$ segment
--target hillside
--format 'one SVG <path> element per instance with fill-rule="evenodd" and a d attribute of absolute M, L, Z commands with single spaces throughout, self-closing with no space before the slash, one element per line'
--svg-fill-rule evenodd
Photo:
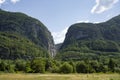
<path fill-rule="evenodd" d="M 76 60 L 91 59 L 93 60 L 104 59 L 113 58 L 117 60 L 118 61 L 120 57 L 120 15 L 113 18 L 108 21 L 101 23 L 97 24 L 89 23 L 80 23 L 74 24 L 69 28 L 64 41 L 59 51 L 61 53 L 57 55 L 57 58 L 59 58 L 63 60 L 67 60 L 71 59 Z"/>
<path fill-rule="evenodd" d="M 18 36 L 19 34 L 22 37 L 20 38 L 25 38 L 30 41 L 30 42 L 34 44 L 34 46 L 38 46 L 38 47 L 42 48 L 41 52 L 43 51 L 47 51 L 45 52 L 49 53 L 50 56 L 53 56 L 54 54 L 54 44 L 53 39 L 50 32 L 49 31 L 41 22 L 36 19 L 26 15 L 26 14 L 21 13 L 17 12 L 11 12 L 0 10 L 0 32 L 12 34 L 14 34 L 19 38 L 20 40 L 19 36 Z M 16 41 L 11 44 L 21 47 L 19 48 L 23 48 L 19 45 L 14 43 L 17 43 L 17 40 L 14 40 Z M 28 46 L 29 44 L 26 43 L 25 45 L 24 43 L 24 39 L 22 43 L 21 41 L 20 44 L 24 44 L 25 46 L 24 47 Z M 19 54 L 20 53 L 22 56 L 22 51 L 24 50 L 20 50 Z M 8 40 L 13 41 L 13 39 L 11 38 Z M 27 49 L 27 48 L 25 49 L 30 50 L 34 48 Z M 32 54 L 38 54 L 34 52 L 33 52 Z M 25 51 L 25 53 L 29 54 L 29 53 Z M 12 46 L 13 45 L 10 45 L 10 49 Z M 38 52 L 41 50 L 37 49 Z M 3 44 L 7 45 L 7 43 L 5 43 Z M 16 53 L 18 52 L 14 53 L 12 54 L 18 54 Z M 16 46 L 15 51 L 17 48 Z M 3 42 L 1 42 L 2 45 Z M 17 34 L 18 34 L 17 36 L 16 33 Z M 1 35 L 0 37 L 2 37 Z"/>
<path fill-rule="evenodd" d="M 28 39 L 16 34 L 8 33 L 0 32 L 0 59 L 13 59 L 11 60 L 18 59 L 31 59 L 37 57 L 49 57 L 48 52 L 46 51 L 42 48 L 36 45 Z"/>

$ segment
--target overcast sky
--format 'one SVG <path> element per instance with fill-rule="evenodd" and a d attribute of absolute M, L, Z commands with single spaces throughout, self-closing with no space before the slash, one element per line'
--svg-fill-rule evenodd
<path fill-rule="evenodd" d="M 4 10 L 16 12 L 21 12 L 25 13 L 30 16 L 34 17 L 38 19 L 44 24 L 46 25 L 46 26 L 51 32 L 54 38 L 55 43 L 59 43 L 63 42 L 65 35 L 65 34 L 70 26 L 71 25 L 75 23 L 84 22 L 95 22 L 93 23 L 103 22 L 111 18 L 120 14 L 120 0 L 0 0 L 0 8 L 4 9 Z"/>

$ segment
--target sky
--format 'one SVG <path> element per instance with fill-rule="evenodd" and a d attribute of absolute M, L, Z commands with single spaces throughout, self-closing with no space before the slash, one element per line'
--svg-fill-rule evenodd
<path fill-rule="evenodd" d="M 68 29 L 72 24 L 84 22 L 89 23 L 87 22 L 97 23 L 104 22 L 110 19 L 115 16 L 119 15 L 120 13 L 120 0 L 0 0 L 0 8 L 7 11 L 16 12 L 21 12 L 26 14 L 32 17 L 36 18 L 42 22 L 50 31 L 53 36 L 55 43 L 60 43 L 64 41 L 65 35 Z"/>

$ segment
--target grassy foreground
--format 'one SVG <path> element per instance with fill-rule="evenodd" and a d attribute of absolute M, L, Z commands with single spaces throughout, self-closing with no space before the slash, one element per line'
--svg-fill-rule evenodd
<path fill-rule="evenodd" d="M 0 74 L 0 80 L 120 80 L 120 74 Z"/>

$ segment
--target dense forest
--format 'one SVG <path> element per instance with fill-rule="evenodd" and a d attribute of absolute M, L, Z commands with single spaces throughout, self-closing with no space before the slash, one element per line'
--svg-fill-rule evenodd
<path fill-rule="evenodd" d="M 115 72 L 120 73 L 120 68 L 118 68 L 119 65 L 117 64 L 115 60 L 111 59 L 106 60 L 108 61 L 103 62 L 95 60 L 88 60 L 72 61 L 73 60 L 67 61 L 60 61 L 52 59 L 48 58 L 50 59 L 44 58 L 34 58 L 36 59 L 28 60 L 17 59 L 15 60 L 0 60 L 0 71 L 3 72 L 15 73 L 19 72 L 32 73 L 66 73 L 64 74 L 71 73 L 101 73 L 99 72 L 105 73 L 109 73 L 107 72 L 111 73 Z"/>

